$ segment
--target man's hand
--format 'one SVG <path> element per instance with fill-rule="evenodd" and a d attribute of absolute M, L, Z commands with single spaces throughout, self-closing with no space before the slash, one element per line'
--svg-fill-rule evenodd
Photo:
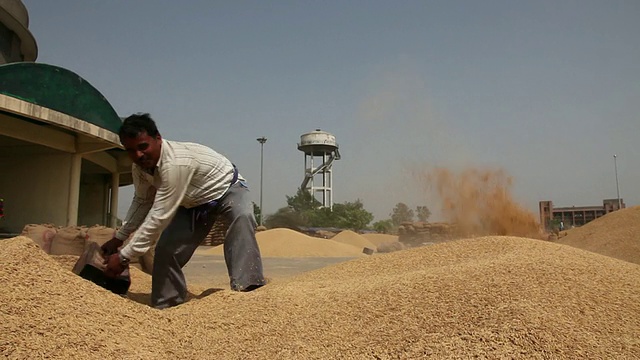
<path fill-rule="evenodd" d="M 101 247 L 103 254 L 105 257 L 110 256 L 117 253 L 118 252 L 118 248 L 123 245 L 124 241 L 117 239 L 114 235 L 114 237 L 102 245 Z"/>
<path fill-rule="evenodd" d="M 106 264 L 105 275 L 111 278 L 115 278 L 121 274 L 125 270 L 127 266 L 121 262 L 120 255 L 117 251 L 115 254 L 112 254 L 105 258 L 104 264 Z"/>

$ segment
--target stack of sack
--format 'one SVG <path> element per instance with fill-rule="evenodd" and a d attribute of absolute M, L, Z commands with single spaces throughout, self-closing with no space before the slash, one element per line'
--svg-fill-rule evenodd
<path fill-rule="evenodd" d="M 48 254 L 51 254 L 51 247 L 53 239 L 57 232 L 57 228 L 52 224 L 27 224 L 23 229 L 21 235 L 28 237 Z"/>
<path fill-rule="evenodd" d="M 51 224 L 28 224 L 23 229 L 21 235 L 28 237 L 34 241 L 45 253 L 52 255 L 66 255 L 81 256 L 91 243 L 95 243 L 100 246 L 111 239 L 115 236 L 116 230 L 102 225 L 95 225 L 91 227 L 78 226 L 58 227 Z M 146 254 L 139 258 L 130 259 L 132 264 L 138 264 L 143 271 L 150 274 L 153 268 L 153 256 L 155 249 L 155 243 Z M 125 242 L 125 246 L 131 238 L 131 237 Z"/>

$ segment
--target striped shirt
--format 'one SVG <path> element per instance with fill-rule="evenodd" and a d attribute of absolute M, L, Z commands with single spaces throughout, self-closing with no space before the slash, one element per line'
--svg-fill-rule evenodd
<path fill-rule="evenodd" d="M 221 198 L 229 188 L 234 176 L 233 164 L 224 156 L 203 145 L 192 143 L 162 140 L 159 161 L 152 174 L 133 164 L 132 171 L 135 194 L 125 219 L 125 223 L 118 231 L 115 237 L 124 241 L 133 233 L 133 237 L 121 251 L 122 255 L 127 258 L 139 257 L 148 251 L 171 221 L 179 206 L 190 208 Z M 239 175 L 238 180 L 245 180 Z"/>

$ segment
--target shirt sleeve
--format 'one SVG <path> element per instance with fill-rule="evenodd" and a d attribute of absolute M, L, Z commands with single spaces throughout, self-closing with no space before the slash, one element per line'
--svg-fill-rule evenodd
<path fill-rule="evenodd" d="M 116 238 L 125 241 L 141 224 L 147 215 L 152 206 L 156 190 L 149 181 L 145 179 L 138 168 L 134 166 L 132 172 L 132 176 L 135 190 L 133 199 L 126 216 L 122 228 L 121 226 L 116 234 Z"/>
<path fill-rule="evenodd" d="M 143 222 L 133 236 L 130 242 L 121 250 L 121 254 L 128 259 L 141 256 L 148 251 L 152 244 L 156 242 L 164 229 L 169 225 L 182 201 L 195 170 L 192 166 L 176 165 L 164 170 L 160 173 L 161 180 L 161 184 L 156 192 L 154 201 L 152 206 Z"/>

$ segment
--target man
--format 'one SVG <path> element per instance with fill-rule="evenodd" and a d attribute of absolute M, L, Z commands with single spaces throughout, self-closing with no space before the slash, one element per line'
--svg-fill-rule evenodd
<path fill-rule="evenodd" d="M 230 280 L 231 289 L 237 291 L 251 291 L 265 284 L 260 253 L 255 236 L 256 224 L 247 186 L 235 167 L 227 158 L 207 147 L 199 144 L 171 141 L 162 138 L 149 114 L 134 114 L 125 119 L 119 131 L 120 140 L 133 162 L 132 172 L 135 194 L 123 225 L 113 238 L 101 247 L 106 256 L 106 275 L 112 277 L 119 276 L 132 258 L 142 256 L 156 242 L 153 268 L 151 301 L 153 307 L 162 309 L 184 303 L 187 291 L 185 279 L 182 269 L 209 232 L 218 216 L 224 217 L 230 223 L 224 243 L 224 254 Z M 134 232 L 129 243 L 118 251 L 125 241 Z"/>

